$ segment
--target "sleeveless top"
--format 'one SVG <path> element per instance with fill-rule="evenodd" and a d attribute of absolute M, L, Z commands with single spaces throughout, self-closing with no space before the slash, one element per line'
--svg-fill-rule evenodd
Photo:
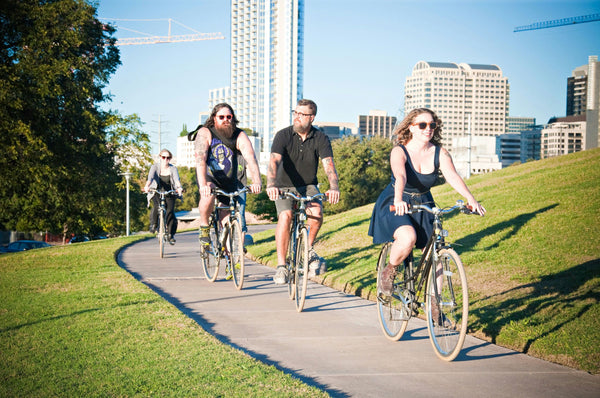
<path fill-rule="evenodd" d="M 207 172 L 209 179 L 222 189 L 230 192 L 237 189 L 238 167 L 238 161 L 237 157 L 239 152 L 236 148 L 237 139 L 241 131 L 239 128 L 235 130 L 233 136 L 230 138 L 220 136 L 211 126 L 211 142 L 207 162 Z"/>

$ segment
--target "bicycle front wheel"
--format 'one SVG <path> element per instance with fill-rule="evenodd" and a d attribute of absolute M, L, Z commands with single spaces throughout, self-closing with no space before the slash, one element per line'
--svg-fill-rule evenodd
<path fill-rule="evenodd" d="M 209 247 L 201 246 L 200 251 L 203 269 L 207 280 L 210 282 L 214 282 L 217 278 L 220 264 L 220 251 L 217 233 L 215 229 L 215 224 L 211 221 L 210 225 L 211 225 L 209 234 L 210 242 Z"/>
<path fill-rule="evenodd" d="M 291 230 L 289 234 L 289 240 L 288 247 L 286 255 L 286 265 L 288 277 L 288 293 L 290 300 L 295 300 L 295 256 L 294 251 L 296 247 L 296 239 L 295 230 Z"/>
<path fill-rule="evenodd" d="M 160 258 L 164 258 L 164 249 L 166 237 L 165 230 L 165 213 L 163 209 L 162 208 L 159 212 L 159 228 L 157 237 L 159 241 L 159 254 Z"/>
<path fill-rule="evenodd" d="M 295 267 L 294 284 L 296 308 L 298 312 L 302 312 L 304 305 L 306 296 L 308 280 L 308 229 L 303 227 L 298 235 L 298 238 L 296 248 L 296 258 Z"/>
<path fill-rule="evenodd" d="M 239 219 L 235 219 L 231 222 L 230 237 L 231 246 L 230 244 L 231 271 L 235 287 L 239 290 L 243 288 L 245 260 L 244 253 L 244 238 Z"/>
<path fill-rule="evenodd" d="M 407 291 L 406 286 L 404 266 L 400 266 L 393 283 L 393 292 L 392 296 L 388 296 L 381 293 L 381 288 L 382 272 L 388 263 L 392 245 L 391 241 L 382 247 L 377 264 L 377 308 L 380 325 L 386 337 L 393 341 L 398 341 L 404 333 L 408 325 L 411 314 L 400 298 L 400 295 Z"/>
<path fill-rule="evenodd" d="M 438 357 L 446 361 L 451 361 L 456 358 L 463 346 L 467 331 L 468 315 L 468 292 L 466 276 L 461 259 L 453 249 L 448 248 L 439 250 L 437 263 L 433 264 L 427 289 L 426 306 L 428 328 L 431 342 Z"/>

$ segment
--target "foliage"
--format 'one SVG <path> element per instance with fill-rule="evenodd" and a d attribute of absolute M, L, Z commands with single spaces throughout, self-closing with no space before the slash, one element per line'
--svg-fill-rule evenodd
<path fill-rule="evenodd" d="M 0 221 L 1 226 L 10 229 L 73 233 L 89 232 L 106 224 L 107 217 L 115 219 L 114 209 L 122 208 L 125 195 L 119 189 L 123 182 L 114 160 L 116 147 L 110 145 L 110 136 L 106 130 L 112 118 L 99 110 L 97 105 L 107 99 L 102 90 L 120 63 L 118 51 L 115 45 L 114 28 L 99 21 L 96 16 L 96 8 L 83 0 L 5 0 L 0 7 L 0 145 L 3 155 L 0 159 L 1 180 L 5 182 L 0 189 L 0 202 L 3 206 Z"/>
<path fill-rule="evenodd" d="M 392 147 L 392 143 L 389 139 L 381 137 L 373 137 L 360 139 L 355 137 L 346 137 L 339 140 L 331 141 L 334 154 L 334 159 L 339 178 L 340 202 L 335 205 L 325 204 L 324 210 L 326 214 L 334 214 L 349 210 L 375 201 L 382 190 L 390 181 L 390 174 L 389 157 Z M 325 192 L 330 187 L 321 164 L 319 168 L 318 177 L 321 192 Z"/>
<path fill-rule="evenodd" d="M 600 148 L 573 154 L 521 164 L 483 175 L 474 176 L 466 181 L 473 194 L 488 209 L 485 217 L 457 214 L 445 218 L 444 226 L 449 232 L 449 240 L 460 255 L 467 272 L 470 303 L 469 332 L 479 338 L 541 358 L 594 373 L 600 373 L 600 247 L 592 242 L 600 220 Z M 323 284 L 375 301 L 376 273 L 375 267 L 381 245 L 372 245 L 372 240 L 367 234 L 373 205 L 369 204 L 340 214 L 326 217 L 315 250 L 327 260 L 328 272 L 316 278 Z M 249 253 L 263 263 L 276 265 L 273 230 L 254 234 L 256 245 L 248 246 Z M 451 206 L 460 196 L 447 184 L 433 188 L 432 192 L 438 206 Z"/>
<path fill-rule="evenodd" d="M 182 167 L 178 167 L 178 171 L 184 192 L 183 195 L 183 202 L 177 200 L 177 210 L 184 210 L 188 211 L 194 208 L 198 207 L 199 199 L 199 191 L 197 183 L 196 172 L 196 168 Z"/>
<path fill-rule="evenodd" d="M 247 200 L 246 209 L 250 212 L 259 216 L 265 219 L 271 220 L 273 221 L 277 220 L 277 215 L 276 211 L 275 202 L 270 200 L 266 192 L 266 176 L 261 175 L 261 179 L 263 190 L 258 194 L 247 194 Z"/>

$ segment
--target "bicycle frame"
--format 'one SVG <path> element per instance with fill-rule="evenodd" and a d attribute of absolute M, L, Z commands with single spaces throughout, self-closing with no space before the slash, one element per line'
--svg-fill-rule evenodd
<path fill-rule="evenodd" d="M 241 232 L 241 224 L 238 207 L 238 196 L 249 190 L 245 187 L 234 192 L 226 192 L 218 188 L 213 189 L 214 199 L 213 211 L 211 215 L 209 224 L 214 232 L 215 239 L 211 239 L 211 245 L 207 248 L 201 249 L 202 259 L 207 279 L 212 282 L 216 279 L 218 271 L 220 259 L 224 258 L 226 262 L 227 279 L 232 276 L 237 289 L 241 289 L 243 284 L 244 259 L 243 258 L 243 232 Z M 229 205 L 225 206 L 221 205 L 217 195 L 225 196 L 229 198 Z M 213 255 L 216 266 L 209 266 L 209 255 Z M 238 241 L 241 235 L 241 246 L 242 254 L 238 253 L 240 244 Z M 229 210 L 228 214 L 222 217 L 220 216 L 224 210 Z M 207 270 L 215 268 L 214 274 Z"/>
<path fill-rule="evenodd" d="M 166 196 L 172 193 L 176 193 L 176 190 L 163 191 L 153 190 L 148 191 L 159 195 L 159 215 L 159 223 L 157 231 L 158 231 L 157 237 L 159 241 L 159 254 L 162 259 L 164 256 L 164 250 L 165 242 L 168 236 L 167 230 L 166 219 Z"/>

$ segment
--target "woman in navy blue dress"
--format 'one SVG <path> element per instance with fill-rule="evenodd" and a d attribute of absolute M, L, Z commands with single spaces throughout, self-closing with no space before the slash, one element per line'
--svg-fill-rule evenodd
<path fill-rule="evenodd" d="M 485 215 L 485 209 L 475 199 L 453 165 L 451 157 L 447 150 L 441 147 L 441 121 L 431 109 L 419 108 L 411 111 L 394 131 L 397 145 L 391 150 L 390 161 L 392 172 L 391 182 L 380 195 L 374 207 L 369 230 L 375 244 L 393 241 L 390 257 L 390 262 L 382 272 L 382 293 L 390 295 L 396 269 L 411 252 L 414 246 L 420 249 L 424 248 L 433 228 L 433 216 L 425 211 L 407 215 L 409 205 L 420 204 L 435 205 L 430 190 L 436 183 L 439 169 L 446 180 L 467 202 L 478 214 Z M 390 211 L 390 205 L 395 205 L 395 212 Z"/>

